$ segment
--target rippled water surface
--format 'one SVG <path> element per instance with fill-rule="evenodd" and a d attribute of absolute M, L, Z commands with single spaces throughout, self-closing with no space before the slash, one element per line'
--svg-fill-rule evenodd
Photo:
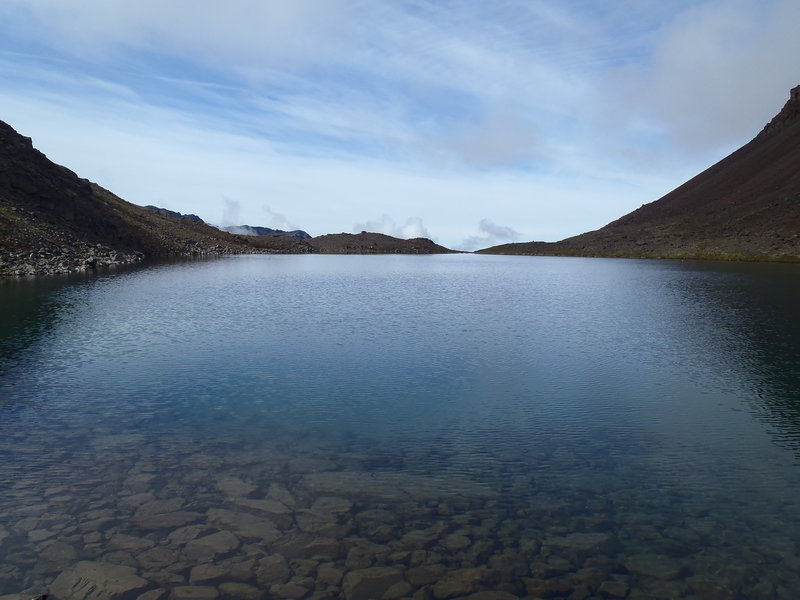
<path fill-rule="evenodd" d="M 61 598 L 223 598 L 421 598 L 442 600 L 493 591 L 474 600 L 526 598 L 797 598 L 800 593 L 800 467 L 800 267 L 789 265 L 449 255 L 445 256 L 247 256 L 155 267 L 73 280 L 0 281 L 0 594 L 40 594 Z"/>

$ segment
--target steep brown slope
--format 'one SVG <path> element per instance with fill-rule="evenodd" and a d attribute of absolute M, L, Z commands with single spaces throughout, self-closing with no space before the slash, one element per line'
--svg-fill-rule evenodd
<path fill-rule="evenodd" d="M 498 246 L 480 251 L 485 253 L 603 256 L 662 257 L 776 260 L 800 260 L 800 85 L 791 90 L 789 100 L 782 110 L 752 141 L 660 199 L 624 216 L 600 229 L 554 243 L 533 242 Z"/>
<path fill-rule="evenodd" d="M 282 252 L 308 251 L 306 247 L 296 248 L 282 240 L 258 239 L 232 235 L 205 224 L 155 211 L 126 202 L 103 188 L 54 163 L 33 147 L 31 140 L 18 134 L 12 127 L 0 121 L 0 274 L 39 274 L 65 272 L 98 265 L 131 262 L 145 256 L 186 255 L 273 251 Z"/>

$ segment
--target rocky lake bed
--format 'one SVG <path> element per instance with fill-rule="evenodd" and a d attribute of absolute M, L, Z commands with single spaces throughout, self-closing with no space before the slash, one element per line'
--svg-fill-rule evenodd
<path fill-rule="evenodd" d="M 0 496 L 0 600 L 26 600 L 44 593 L 57 600 L 336 599 L 500 600 L 554 598 L 578 600 L 620 598 L 693 599 L 791 598 L 800 585 L 797 536 L 775 519 L 737 518 L 714 498 L 698 499 L 631 480 L 641 471 L 608 464 L 603 448 L 543 447 L 541 453 L 518 458 L 562 473 L 573 472 L 576 478 L 549 478 L 497 473 L 492 477 L 469 478 L 454 473 L 419 472 L 408 454 L 394 452 L 392 462 L 376 468 L 374 455 L 336 444 L 286 438 L 233 449 L 215 442 L 164 440 L 149 443 L 141 436 L 106 426 L 82 437 L 68 430 L 61 441 L 32 432 L 1 443 L 4 452 L 14 452 L 18 461 L 0 466 L 0 480 L 8 483 Z M 26 469 L 24 457 L 38 455 L 45 446 L 53 469 Z M 619 488 L 592 476 L 595 469 L 619 469 Z M 797 510 L 797 500 L 787 501 L 786 511 Z"/>

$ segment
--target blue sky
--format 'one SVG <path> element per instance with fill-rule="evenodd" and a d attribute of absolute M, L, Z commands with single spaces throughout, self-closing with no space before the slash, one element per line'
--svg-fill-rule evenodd
<path fill-rule="evenodd" d="M 424 235 L 453 248 L 471 249 L 508 241 L 555 240 L 596 228 L 662 195 L 752 138 L 786 101 L 789 89 L 800 83 L 796 30 L 800 9 L 797 0 L 654 1 L 510 0 L 290 0 L 137 0 L 2 0 L 0 10 L 0 116 L 55 161 L 108 188 L 128 201 L 197 214 L 215 224 L 303 228 L 313 235 L 367 229 L 406 237 Z"/>

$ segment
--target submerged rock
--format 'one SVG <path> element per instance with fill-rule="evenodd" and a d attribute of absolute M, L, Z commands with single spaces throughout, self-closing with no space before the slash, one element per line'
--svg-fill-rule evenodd
<path fill-rule="evenodd" d="M 289 507 L 293 507 L 296 505 L 296 501 L 292 493 L 283 485 L 279 483 L 270 483 L 267 493 L 267 498 L 278 502 Z"/>
<path fill-rule="evenodd" d="M 171 544 L 182 545 L 187 543 L 197 538 L 203 531 L 207 530 L 207 528 L 201 525 L 188 525 L 190 526 L 179 527 L 168 534 L 167 539 Z"/>
<path fill-rule="evenodd" d="M 625 582 L 619 581 L 605 581 L 600 584 L 598 591 L 604 598 L 625 598 L 629 592 L 629 587 Z"/>
<path fill-rule="evenodd" d="M 466 595 L 478 591 L 479 584 L 486 578 L 488 571 L 484 568 L 467 568 L 448 572 L 441 580 L 439 580 L 432 587 L 433 596 L 438 600 L 443 600 Z"/>
<path fill-rule="evenodd" d="M 226 509 L 212 509 L 207 512 L 208 522 L 222 529 L 229 529 L 238 534 L 243 538 L 254 539 L 259 539 L 267 543 L 271 543 L 280 537 L 281 533 L 271 521 L 246 513 L 233 511 Z"/>
<path fill-rule="evenodd" d="M 226 495 L 234 497 L 246 497 L 256 490 L 256 486 L 245 482 L 236 477 L 225 476 L 220 479 L 216 482 L 217 489 Z"/>
<path fill-rule="evenodd" d="M 114 600 L 148 585 L 148 581 L 136 575 L 136 569 L 132 567 L 85 561 L 81 561 L 61 573 L 52 584 L 51 589 L 52 594 L 60 600 Z"/>
<path fill-rule="evenodd" d="M 309 588 L 297 584 L 297 583 L 290 582 L 285 584 L 273 584 L 269 589 L 270 595 L 275 598 L 289 600 L 298 600 L 309 594 Z"/>
<path fill-rule="evenodd" d="M 260 600 L 264 597 L 264 592 L 253 586 L 242 583 L 227 582 L 220 585 L 219 588 L 220 592 L 227 598 L 234 600 Z"/>
<path fill-rule="evenodd" d="M 167 595 L 167 590 L 163 589 L 156 589 L 144 593 L 137 596 L 136 600 L 164 600 Z"/>
<path fill-rule="evenodd" d="M 185 503 L 180 497 L 167 500 L 154 500 L 141 505 L 134 514 L 132 518 L 132 524 L 140 528 L 150 530 L 170 529 L 183 526 L 201 519 L 203 515 L 195 512 L 179 510 Z"/>
<path fill-rule="evenodd" d="M 212 559 L 219 555 L 227 554 L 238 548 L 240 544 L 239 539 L 232 533 L 228 531 L 222 531 L 189 541 L 186 545 L 184 551 L 187 557 L 191 560 L 197 560 L 203 558 Z"/>
<path fill-rule="evenodd" d="M 400 569 L 389 567 L 373 567 L 351 571 L 345 575 L 342 586 L 346 600 L 368 600 L 381 597 L 394 585 L 403 581 L 403 575 Z"/>
<path fill-rule="evenodd" d="M 599 532 L 591 532 L 589 533 L 577 532 L 565 536 L 549 538 L 543 542 L 543 548 L 547 550 L 553 549 L 557 549 L 564 552 L 581 557 L 591 554 L 606 553 L 613 549 L 614 543 L 612 536 L 608 534 Z"/>
<path fill-rule="evenodd" d="M 263 558 L 259 563 L 255 573 L 259 584 L 265 587 L 278 583 L 284 583 L 288 580 L 290 573 L 289 567 L 285 557 L 279 554 L 273 554 Z"/>
<path fill-rule="evenodd" d="M 76 561 L 78 557 L 78 553 L 73 546 L 62 541 L 56 541 L 46 546 L 40 553 L 41 558 L 51 563 L 58 568 L 62 569 L 67 567 Z"/>
<path fill-rule="evenodd" d="M 220 580 L 225 576 L 225 570 L 216 565 L 210 564 L 203 564 L 192 567 L 189 577 L 189 583 L 192 585 L 201 585 Z"/>
<path fill-rule="evenodd" d="M 320 565 L 317 571 L 317 581 L 326 586 L 338 586 L 341 582 L 345 572 L 341 569 L 336 567 L 333 563 L 329 564 L 324 564 Z"/>
<path fill-rule="evenodd" d="M 457 534 L 452 534 L 441 540 L 440 544 L 444 550 L 450 553 L 457 553 L 469 547 L 471 543 L 470 538 L 466 536 Z"/>
<path fill-rule="evenodd" d="M 145 538 L 137 537 L 119 533 L 115 533 L 109 540 L 109 546 L 123 551 L 136 552 L 142 551 L 152 547 L 156 544 L 151 540 Z"/>
<path fill-rule="evenodd" d="M 254 499 L 237 497 L 231 499 L 231 504 L 257 514 L 270 517 L 290 515 L 293 511 L 281 502 L 271 499 Z"/>
<path fill-rule="evenodd" d="M 665 580 L 674 580 L 680 576 L 682 569 L 681 565 L 669 557 L 655 554 L 640 554 L 627 557 L 622 563 L 627 570 L 636 575 L 655 578 Z"/>
<path fill-rule="evenodd" d="M 219 597 L 219 593 L 216 588 L 208 586 L 179 586 L 174 588 L 173 589 L 170 598 L 172 600 L 214 600 Z"/>
<path fill-rule="evenodd" d="M 162 546 L 158 546 L 147 550 L 137 555 L 136 559 L 143 569 L 163 569 L 175 564 L 179 561 L 179 556 L 171 549 Z"/>

